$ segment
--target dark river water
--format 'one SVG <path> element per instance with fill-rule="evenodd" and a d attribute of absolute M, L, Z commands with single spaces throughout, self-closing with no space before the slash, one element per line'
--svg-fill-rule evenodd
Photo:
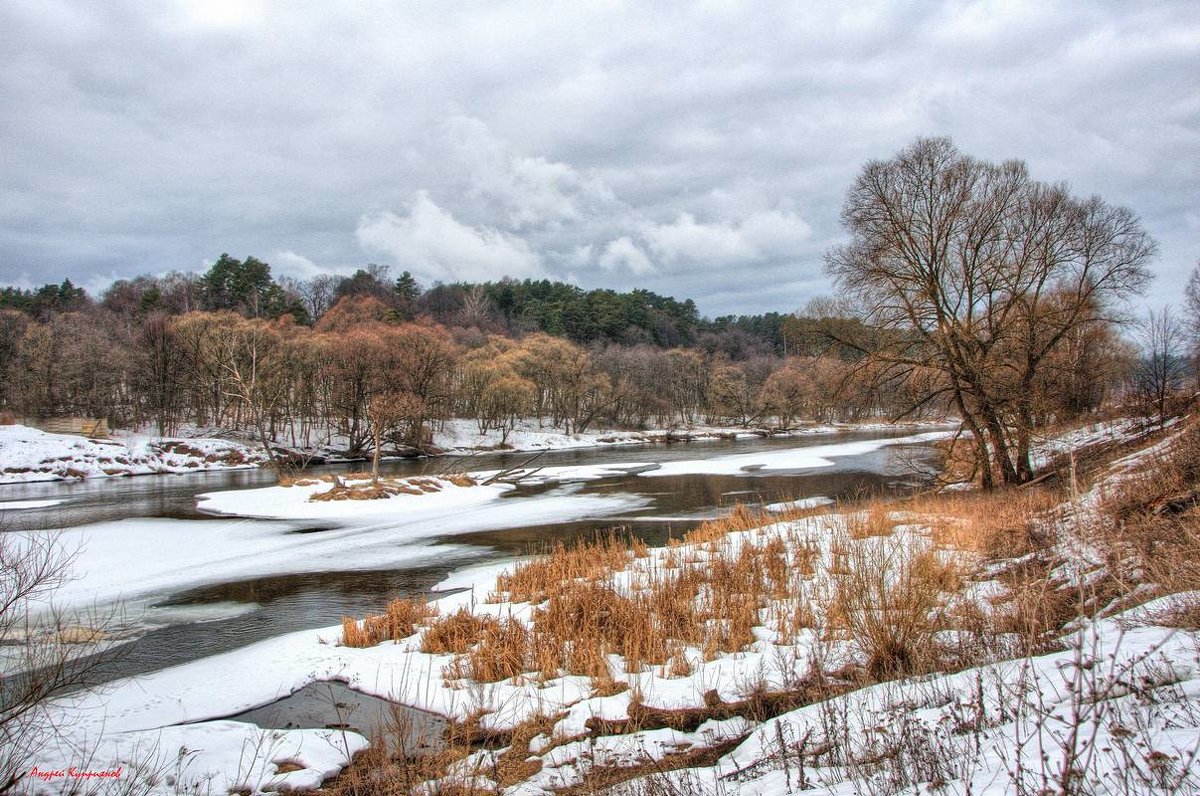
<path fill-rule="evenodd" d="M 759 504 L 816 496 L 845 500 L 873 494 L 906 492 L 926 484 L 937 460 L 931 443 L 887 446 L 871 452 L 836 458 L 832 466 L 758 474 L 657 476 L 625 475 L 573 485 L 578 495 L 606 493 L 637 496 L 642 505 L 620 515 L 458 534 L 451 527 L 428 543 L 446 547 L 448 555 L 408 567 L 284 574 L 205 585 L 157 597 L 151 608 L 180 608 L 178 618 L 157 626 L 138 626 L 135 640 L 123 645 L 106 673 L 108 677 L 137 674 L 215 654 L 287 632 L 336 624 L 343 616 L 376 613 L 393 597 L 423 595 L 455 569 L 532 552 L 557 539 L 569 540 L 617 526 L 652 543 L 661 543 L 737 503 Z M 62 506 L 37 510 L 0 512 L 4 531 L 54 529 L 128 518 L 170 518 L 206 522 L 214 519 L 196 509 L 197 494 L 272 485 L 275 477 L 266 471 L 249 470 L 0 486 L 0 502 L 63 499 Z M 703 441 L 668 445 L 620 446 L 548 452 L 537 459 L 536 466 L 593 465 L 623 462 L 667 462 L 907 436 L 919 430 L 907 429 L 764 439 Z M 436 473 L 450 466 L 473 471 L 512 467 L 530 458 L 530 453 L 484 454 L 464 462 L 442 459 L 384 462 L 383 470 L 400 474 Z M 243 610 L 217 612 L 217 618 L 197 622 L 205 606 L 232 604 Z M 504 500 L 522 500 L 559 486 L 519 488 Z M 314 468 L 315 473 L 363 469 L 360 464 Z M 321 523 L 296 523 L 297 532 L 321 533 Z"/>

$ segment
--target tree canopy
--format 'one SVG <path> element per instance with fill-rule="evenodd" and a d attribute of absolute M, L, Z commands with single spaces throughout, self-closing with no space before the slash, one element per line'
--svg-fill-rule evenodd
<path fill-rule="evenodd" d="M 827 253 L 827 269 L 857 308 L 866 326 L 892 332 L 860 344 L 884 378 L 906 378 L 923 369 L 935 375 L 921 401 L 948 398 L 974 439 L 983 484 L 1024 482 L 1032 477 L 1031 438 L 1036 422 L 1055 412 L 1054 373 L 1064 363 L 1061 354 L 1084 331 L 1113 322 L 1119 302 L 1142 291 L 1151 276 L 1145 267 L 1156 247 L 1132 212 L 1094 197 L 1083 199 L 1072 196 L 1065 185 L 1034 181 L 1023 162 L 989 163 L 960 153 L 948 138 L 920 139 L 887 161 L 868 161 L 847 193 L 841 219 L 853 238 Z"/>

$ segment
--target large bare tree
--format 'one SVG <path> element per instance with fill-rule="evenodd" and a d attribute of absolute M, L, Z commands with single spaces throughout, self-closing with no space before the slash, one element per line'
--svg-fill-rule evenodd
<path fill-rule="evenodd" d="M 1123 299 L 1144 289 L 1155 246 L 1130 210 L 1109 205 L 1099 198 L 1078 199 L 1063 185 L 1034 181 L 1022 162 L 990 163 L 961 154 L 947 138 L 920 139 L 890 159 L 867 162 L 846 196 L 841 218 L 852 239 L 827 253 L 827 269 L 876 333 L 869 342 L 840 341 L 861 347 L 884 379 L 908 379 L 914 372 L 931 368 L 942 375 L 918 401 L 948 400 L 971 433 L 982 484 L 1019 483 L 1033 478 L 1030 444 L 1036 419 L 1045 415 L 1047 365 L 1078 330 L 1114 321 L 1113 309 Z"/>

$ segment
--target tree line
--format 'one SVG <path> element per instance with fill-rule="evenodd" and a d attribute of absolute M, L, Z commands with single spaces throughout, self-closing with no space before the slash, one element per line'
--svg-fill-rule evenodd
<path fill-rule="evenodd" d="M 902 385 L 868 391 L 854 367 L 858 352 L 835 345 L 820 328 L 831 320 L 776 313 L 709 320 L 699 316 L 695 303 L 638 289 L 621 293 L 541 280 L 440 284 L 424 290 L 407 271 L 392 280 L 387 268 L 372 264 L 348 277 L 321 275 L 306 281 L 273 278 L 268 264 L 252 256 L 242 260 L 223 253 L 207 272 L 119 279 L 95 300 L 69 281 L 32 290 L 0 288 L 0 409 L 25 417 L 72 415 L 104 417 L 117 427 L 153 424 L 162 435 L 190 426 L 239 432 L 304 447 L 340 438 L 352 455 L 364 454 L 382 425 L 392 440 L 418 450 L 427 446 L 430 426 L 450 418 L 473 418 L 481 432 L 498 431 L 505 437 L 521 417 L 533 417 L 570 433 L 605 427 L 669 427 L 700 422 L 780 425 L 884 416 L 913 401 Z"/>
<path fill-rule="evenodd" d="M 425 316 L 405 321 L 393 308 L 371 295 L 344 296 L 312 326 L 297 324 L 291 314 L 259 318 L 230 309 L 122 315 L 100 303 L 38 318 L 16 310 L 0 310 L 4 344 L 0 356 L 0 404 L 18 416 L 82 415 L 107 418 L 116 426 L 154 425 L 160 434 L 171 434 L 185 426 L 241 432 L 285 445 L 314 446 L 339 436 L 351 454 L 365 454 L 379 425 L 393 441 L 419 450 L 427 446 L 430 428 L 449 418 L 471 418 L 481 432 L 497 431 L 505 438 L 520 418 L 537 418 L 568 433 L 603 427 L 666 428 L 702 422 L 747 425 L 769 421 L 788 428 L 804 420 L 829 421 L 881 416 L 913 401 L 902 384 L 889 391 L 846 388 L 856 377 L 856 363 L 832 355 L 784 357 L 759 353 L 736 360 L 717 350 L 604 342 L 587 346 L 539 331 L 517 336 L 486 331 L 476 326 L 445 326 Z"/>

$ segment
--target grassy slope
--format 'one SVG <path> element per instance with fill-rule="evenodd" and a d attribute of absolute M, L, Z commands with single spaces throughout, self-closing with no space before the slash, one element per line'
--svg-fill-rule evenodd
<path fill-rule="evenodd" d="M 592 792 L 607 785 L 632 793 L 839 791 L 895 792 L 950 783 L 958 790 L 1007 792 L 1016 790 L 1196 792 L 1188 766 L 1195 761 L 1198 718 L 1197 601 L 1181 593 L 1200 584 L 1196 486 L 1200 481 L 1200 426 L 1189 420 L 1165 432 L 1143 434 L 1135 424 L 1075 431 L 1046 446 L 1046 460 L 1060 472 L 1034 487 L 997 494 L 949 493 L 888 505 L 872 504 L 767 517 L 740 508 L 665 548 L 652 549 L 614 537 L 551 553 L 497 580 L 491 600 L 470 612 L 434 617 L 418 605 L 397 603 L 387 620 L 347 625 L 347 643 L 413 635 L 425 653 L 456 655 L 440 686 L 476 694 L 477 711 L 456 725 L 449 745 L 421 758 L 390 758 L 382 741 L 333 787 L 345 793 L 397 793 L 432 778 L 445 793 Z M 547 701 L 539 695 L 570 682 L 579 698 Z M 1129 611 L 1155 597 L 1154 611 Z"/>

